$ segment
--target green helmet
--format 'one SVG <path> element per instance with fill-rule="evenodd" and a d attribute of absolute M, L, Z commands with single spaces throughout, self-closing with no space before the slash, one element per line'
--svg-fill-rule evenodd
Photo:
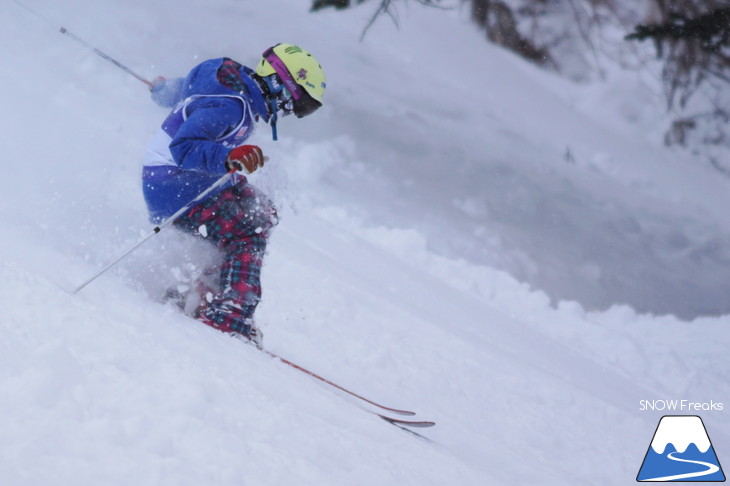
<path fill-rule="evenodd" d="M 264 78 L 276 73 L 284 85 L 291 94 L 293 101 L 293 111 L 297 117 L 307 116 L 320 107 L 326 86 L 325 74 L 321 66 L 311 53 L 295 45 L 289 44 L 278 44 L 264 51 L 263 57 L 255 70 L 256 74 Z"/>

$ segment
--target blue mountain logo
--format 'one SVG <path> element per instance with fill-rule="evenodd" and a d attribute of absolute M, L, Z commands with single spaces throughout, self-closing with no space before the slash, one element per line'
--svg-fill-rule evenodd
<path fill-rule="evenodd" d="M 637 477 L 638 482 L 666 482 L 675 481 L 698 482 L 722 482 L 726 479 L 704 425 L 700 416 L 664 416 L 660 420 Z"/>

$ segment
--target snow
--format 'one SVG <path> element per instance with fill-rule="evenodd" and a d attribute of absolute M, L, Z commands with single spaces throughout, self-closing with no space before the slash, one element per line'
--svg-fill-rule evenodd
<path fill-rule="evenodd" d="M 695 402 L 728 402 L 728 343 L 728 180 L 686 156 L 663 149 L 650 132 L 660 106 L 623 72 L 609 72 L 605 85 L 575 86 L 486 43 L 461 12 L 401 7 L 400 30 L 382 18 L 361 43 L 357 40 L 373 9 L 368 3 L 346 12 L 307 13 L 308 2 L 289 0 L 192 2 L 30 0 L 0 4 L 1 128 L 6 170 L 0 181 L 0 309 L 0 484 L 14 485 L 128 484 L 513 485 L 618 484 L 633 482 L 662 411 L 640 411 L 639 400 L 686 399 Z M 298 43 L 315 53 L 328 73 L 327 106 L 307 120 L 281 120 L 277 144 L 263 125 L 252 138 L 272 160 L 252 180 L 277 200 L 282 219 L 272 238 L 263 274 L 264 298 L 257 315 L 269 349 L 369 398 L 438 422 L 418 438 L 360 409 L 365 407 L 246 345 L 203 326 L 158 301 L 167 286 L 188 284 L 216 255 L 201 242 L 165 229 L 113 270 L 74 296 L 69 291 L 150 231 L 139 184 L 139 157 L 166 112 L 150 102 L 144 85 L 58 31 L 62 25 L 146 77 L 180 75 L 200 60 L 226 54 L 251 65 L 265 47 L 281 41 Z M 730 449 L 727 414 L 719 410 L 701 413 L 721 462 Z"/>

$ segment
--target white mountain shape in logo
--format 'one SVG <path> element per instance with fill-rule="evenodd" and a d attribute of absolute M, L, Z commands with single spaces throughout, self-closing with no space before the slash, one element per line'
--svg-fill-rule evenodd
<path fill-rule="evenodd" d="M 705 453 L 711 447 L 711 443 L 700 417 L 694 416 L 665 416 L 661 420 L 651 444 L 652 449 L 659 454 L 663 454 L 666 447 L 671 442 L 679 453 L 685 452 L 689 445 L 694 443 L 701 453 Z"/>

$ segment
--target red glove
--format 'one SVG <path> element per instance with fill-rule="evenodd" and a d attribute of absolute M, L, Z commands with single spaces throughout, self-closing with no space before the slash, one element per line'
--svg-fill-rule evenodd
<path fill-rule="evenodd" d="M 231 150 L 227 157 L 226 166 L 229 171 L 234 169 L 245 172 L 249 174 L 253 172 L 260 167 L 263 167 L 266 158 L 265 158 L 260 147 L 252 145 L 242 145 Z"/>

